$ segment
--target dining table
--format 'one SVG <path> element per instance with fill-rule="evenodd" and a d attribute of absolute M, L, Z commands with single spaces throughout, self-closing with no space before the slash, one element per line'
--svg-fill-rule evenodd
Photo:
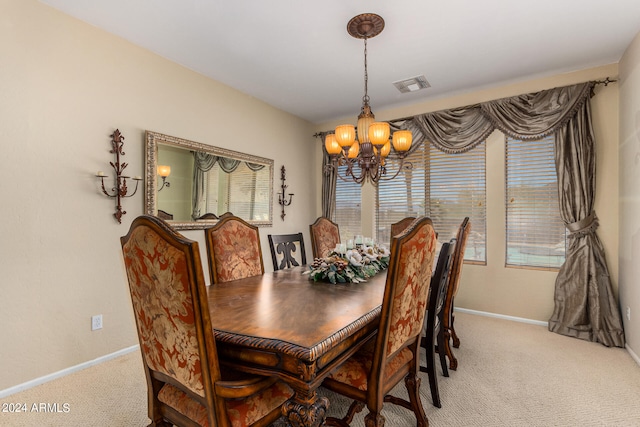
<path fill-rule="evenodd" d="M 334 369 L 345 361 L 377 333 L 386 279 L 386 269 L 361 283 L 333 283 L 310 280 L 305 272 L 309 267 L 302 266 L 207 286 L 207 296 L 211 322 L 215 334 L 217 351 L 221 366 L 255 374 L 275 376 L 287 383 L 296 393 L 283 407 L 283 412 L 292 426 L 314 427 L 323 425 L 329 403 L 328 398 L 319 396 L 317 391 L 323 381 Z"/>

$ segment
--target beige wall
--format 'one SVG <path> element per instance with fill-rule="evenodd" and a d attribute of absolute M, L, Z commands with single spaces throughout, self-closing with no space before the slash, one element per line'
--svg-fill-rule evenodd
<path fill-rule="evenodd" d="M 144 175 L 144 133 L 145 129 L 275 159 L 275 190 L 279 189 L 279 167 L 286 165 L 289 189 L 295 195 L 284 222 L 279 218 L 279 205 L 274 206 L 274 227 L 260 229 L 266 269 L 271 270 L 266 234 L 303 231 L 308 240 L 308 226 L 315 218 L 314 178 L 309 175 L 312 164 L 313 131 L 310 124 L 61 13 L 34 0 L 4 0 L 0 2 L 0 143 L 3 151 L 0 160 L 0 295 L 0 391 L 37 378 L 137 344 L 130 302 L 118 238 L 126 233 L 133 218 L 143 212 L 143 191 L 124 201 L 125 214 L 122 226 L 113 219 L 114 201 L 100 194 L 95 173 L 99 170 L 110 172 L 110 134 L 118 127 L 125 137 L 125 160 L 131 175 Z M 96 314 L 104 315 L 104 329 L 90 331 L 90 317 Z M 203 251 L 202 232 L 184 232 L 188 237 L 199 240 Z"/>
<path fill-rule="evenodd" d="M 509 268 L 504 267 L 505 240 L 504 177 L 504 136 L 496 130 L 487 141 L 487 266 L 465 265 L 460 288 L 456 301 L 458 307 L 547 322 L 553 311 L 553 297 L 556 272 Z M 617 289 L 618 237 L 617 173 L 618 155 L 616 148 L 618 137 L 618 88 L 616 84 L 596 87 L 596 95 L 592 100 L 594 128 L 597 142 L 597 184 L 595 208 L 601 224 L 598 233 L 604 246 L 614 288 Z M 439 99 L 405 107 L 382 111 L 375 109 L 375 102 L 372 106 L 378 119 L 387 120 L 438 110 L 469 105 L 480 102 L 607 77 L 617 78 L 617 65 L 612 65 L 509 85 L 443 99 Z M 372 191 L 365 188 L 363 206 L 363 233 L 372 234 L 373 215 Z M 317 126 L 316 131 L 327 130 L 344 121 L 355 123 L 358 111 L 354 111 L 353 117 Z M 321 153 L 319 143 L 316 147 L 316 157 Z"/>
<path fill-rule="evenodd" d="M 619 198 L 620 220 L 620 304 L 622 309 L 625 334 L 628 348 L 636 354 L 636 359 L 640 363 L 640 281 L 640 32 L 626 50 L 620 62 L 620 131 L 619 148 L 620 166 L 619 175 L 620 183 Z M 631 319 L 626 318 L 627 306 L 631 310 Z"/>

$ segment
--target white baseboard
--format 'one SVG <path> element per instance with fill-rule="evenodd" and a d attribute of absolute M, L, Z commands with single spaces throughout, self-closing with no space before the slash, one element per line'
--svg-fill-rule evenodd
<path fill-rule="evenodd" d="M 640 357 L 630 348 L 628 344 L 625 344 L 625 347 L 628 352 L 630 355 L 639 366 L 640 366 Z"/>
<path fill-rule="evenodd" d="M 455 307 L 453 311 L 458 311 L 463 313 L 467 313 L 477 315 L 502 319 L 531 324 L 548 327 L 548 322 L 518 317 L 499 314 L 481 311 L 474 310 Z"/>
<path fill-rule="evenodd" d="M 23 383 L 0 391 L 0 399 L 16 393 L 67 375 L 104 362 L 132 352 L 139 349 L 139 344 L 120 350 L 74 366 L 52 373 Z"/>

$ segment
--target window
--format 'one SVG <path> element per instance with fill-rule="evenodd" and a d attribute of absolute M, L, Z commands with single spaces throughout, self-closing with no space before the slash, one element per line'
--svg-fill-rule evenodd
<path fill-rule="evenodd" d="M 447 241 L 456 235 L 457 230 L 465 216 L 470 216 L 471 232 L 467 240 L 465 260 L 486 263 L 486 189 L 485 159 L 486 155 L 486 143 L 482 142 L 472 150 L 459 154 L 448 154 L 441 151 L 427 143 L 423 144 L 406 159 L 413 164 L 412 169 L 404 171 L 393 180 L 379 182 L 377 192 L 377 213 L 376 217 L 378 233 L 377 238 L 380 242 L 390 242 L 389 228 L 391 224 L 407 216 L 428 215 L 432 220 L 440 242 Z M 399 162 L 390 160 L 388 168 L 390 172 L 397 170 Z"/>
<path fill-rule="evenodd" d="M 338 177 L 336 185 L 336 195 L 335 193 L 336 203 L 333 221 L 339 225 L 340 237 L 342 242 L 346 242 L 349 239 L 353 239 L 355 235 L 362 235 L 361 222 L 361 185 L 352 181 L 344 181 Z M 338 175 L 345 176 L 346 170 L 346 166 L 338 166 Z"/>
<path fill-rule="evenodd" d="M 246 220 L 265 220 L 269 219 L 263 216 L 265 212 L 269 212 L 270 171 L 267 167 L 257 170 L 253 170 L 247 166 L 246 162 L 240 162 L 237 168 L 231 173 L 225 173 L 217 162 L 207 174 L 208 178 L 206 195 L 208 194 L 206 206 L 206 211 L 220 215 L 228 211 Z"/>
<path fill-rule="evenodd" d="M 566 229 L 559 213 L 558 191 L 554 155 L 555 136 L 550 136 L 536 141 L 524 141 L 506 137 L 506 266 L 514 266 L 548 268 L 558 268 L 563 264 L 566 246 Z"/>

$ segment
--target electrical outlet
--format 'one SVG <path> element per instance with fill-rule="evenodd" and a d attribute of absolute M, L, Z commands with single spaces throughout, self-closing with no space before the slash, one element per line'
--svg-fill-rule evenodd
<path fill-rule="evenodd" d="M 102 316 L 101 314 L 93 316 L 92 315 L 91 322 L 92 320 L 91 327 L 92 331 L 102 329 L 103 325 L 103 321 Z"/>
<path fill-rule="evenodd" d="M 631 311 L 629 306 L 627 306 L 626 309 L 626 314 L 627 320 L 629 320 L 630 322 L 631 318 L 630 320 L 631 315 Z"/>

